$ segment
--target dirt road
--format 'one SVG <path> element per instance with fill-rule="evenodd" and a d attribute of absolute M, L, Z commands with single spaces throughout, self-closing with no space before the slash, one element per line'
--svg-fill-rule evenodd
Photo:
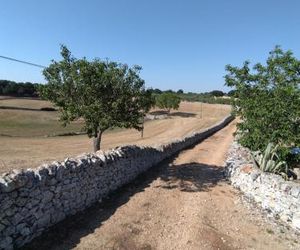
<path fill-rule="evenodd" d="M 239 195 L 224 179 L 222 170 L 226 153 L 233 139 L 232 133 L 235 129 L 235 124 L 231 123 L 230 125 L 196 146 L 163 163 L 142 176 L 133 183 L 125 187 L 100 204 L 96 205 L 80 215 L 68 219 L 31 244 L 28 249 L 126 249 L 130 250 L 139 249 L 230 249 L 300 249 L 298 243 L 289 238 L 289 233 L 267 222 L 246 206 L 239 200 Z"/>

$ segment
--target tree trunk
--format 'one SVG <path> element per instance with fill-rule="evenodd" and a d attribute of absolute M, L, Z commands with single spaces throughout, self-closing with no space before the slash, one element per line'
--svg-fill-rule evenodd
<path fill-rule="evenodd" d="M 93 139 L 94 152 L 98 151 L 99 150 L 100 150 L 101 139 L 102 135 L 102 131 L 99 131 L 97 135 L 95 135 L 95 137 Z"/>
<path fill-rule="evenodd" d="M 144 132 L 144 116 L 143 119 L 143 123 L 141 133 L 141 138 L 143 138 Z"/>

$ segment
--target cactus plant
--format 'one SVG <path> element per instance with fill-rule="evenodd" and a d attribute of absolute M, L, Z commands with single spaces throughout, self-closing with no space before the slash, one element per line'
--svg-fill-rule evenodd
<path fill-rule="evenodd" d="M 286 180 L 288 177 L 288 166 L 286 162 L 279 159 L 279 157 L 277 153 L 278 148 L 278 144 L 275 147 L 273 143 L 269 143 L 263 153 L 259 151 L 254 152 L 252 155 L 255 161 L 260 169 L 265 172 L 269 172 L 282 175 Z"/>

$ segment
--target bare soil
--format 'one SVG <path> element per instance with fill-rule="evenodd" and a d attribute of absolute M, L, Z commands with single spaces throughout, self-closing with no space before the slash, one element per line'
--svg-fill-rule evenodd
<path fill-rule="evenodd" d="M 164 162 L 141 176 L 137 180 L 118 191 L 102 202 L 90 208 L 78 215 L 73 216 L 59 224 L 27 246 L 26 249 L 123 249 L 131 250 L 140 249 L 146 250 L 155 249 L 167 250 L 174 249 L 284 249 L 300 249 L 300 245 L 288 230 L 280 228 L 276 224 L 266 221 L 258 212 L 242 203 L 238 192 L 227 183 L 223 175 L 223 166 L 227 151 L 233 139 L 232 134 L 235 130 L 235 121 L 225 128 L 196 146 L 181 153 L 175 157 Z"/>

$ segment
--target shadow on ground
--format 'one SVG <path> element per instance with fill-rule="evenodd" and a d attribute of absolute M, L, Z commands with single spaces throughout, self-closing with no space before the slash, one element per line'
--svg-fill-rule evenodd
<path fill-rule="evenodd" d="M 214 186 L 218 184 L 224 177 L 223 168 L 220 167 L 197 163 L 193 162 L 195 163 L 191 163 L 179 165 L 169 165 L 168 170 L 167 168 L 166 174 L 162 174 L 160 178 L 164 180 L 164 184 L 158 187 L 169 189 L 177 188 L 181 191 L 188 192 L 202 192 L 207 191 Z"/>
<path fill-rule="evenodd" d="M 44 112 L 48 112 L 59 111 L 53 108 L 47 107 L 38 109 L 34 108 L 19 107 L 11 106 L 0 106 L 0 109 L 9 110 L 13 110 L 30 111 Z M 1 100 L 6 100 L 4 99 L 0 99 Z"/>
<path fill-rule="evenodd" d="M 177 116 L 185 118 L 192 117 L 196 117 L 197 114 L 193 113 L 185 112 L 173 112 L 169 113 L 166 111 L 161 110 L 157 111 L 153 111 L 148 114 L 155 115 L 166 115 L 170 117 L 175 116 Z"/>
<path fill-rule="evenodd" d="M 136 193 L 143 192 L 155 179 L 160 179 L 162 183 L 160 186 L 155 186 L 155 188 L 161 188 L 170 189 L 177 188 L 184 192 L 205 192 L 223 180 L 223 175 L 222 168 L 198 163 L 193 163 L 178 165 L 172 165 L 177 156 L 175 156 L 154 167 L 142 174 L 131 183 L 114 192 L 100 203 L 94 205 L 82 212 L 68 218 L 52 227 L 30 243 L 22 248 L 25 249 L 70 249 L 76 247 L 82 237 L 92 233 L 111 217 L 120 206 L 128 202 Z"/>
<path fill-rule="evenodd" d="M 177 116 L 185 118 L 192 117 L 196 117 L 197 114 L 193 113 L 185 112 L 174 112 L 169 114 L 171 115 L 169 116 Z"/>

